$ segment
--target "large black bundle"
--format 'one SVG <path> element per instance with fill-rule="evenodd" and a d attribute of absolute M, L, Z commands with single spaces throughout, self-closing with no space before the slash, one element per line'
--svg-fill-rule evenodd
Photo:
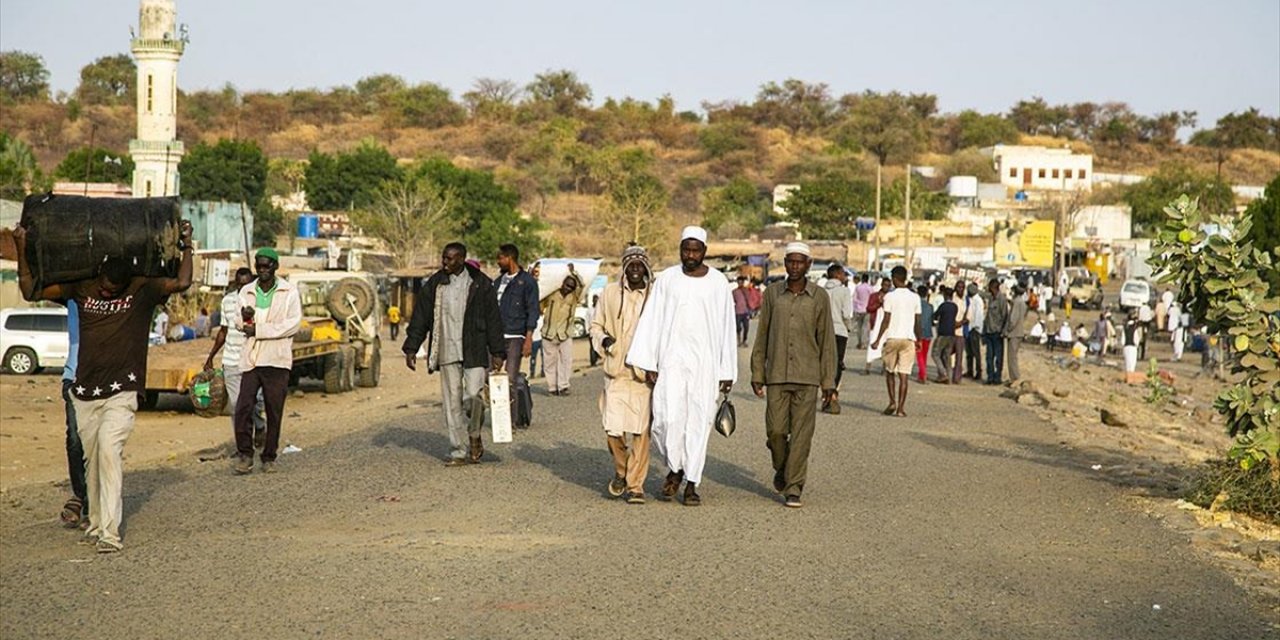
<path fill-rule="evenodd" d="M 20 224 L 27 230 L 26 255 L 38 290 L 48 285 L 79 281 L 93 276 L 95 268 L 108 257 L 120 256 L 130 261 L 136 276 L 175 276 L 181 257 L 177 244 L 179 232 L 180 213 L 177 198 L 91 198 L 79 196 L 43 194 L 27 196 L 24 203 Z"/>

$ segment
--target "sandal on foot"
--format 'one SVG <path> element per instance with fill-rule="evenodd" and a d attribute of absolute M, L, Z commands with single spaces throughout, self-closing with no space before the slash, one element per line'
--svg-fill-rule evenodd
<path fill-rule="evenodd" d="M 68 500 L 63 506 L 60 515 L 60 520 L 66 528 L 75 528 L 81 520 L 84 509 L 84 503 L 79 498 L 73 497 Z"/>

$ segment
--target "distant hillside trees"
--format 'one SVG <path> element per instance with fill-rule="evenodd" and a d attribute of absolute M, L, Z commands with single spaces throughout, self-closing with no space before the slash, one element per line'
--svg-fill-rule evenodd
<path fill-rule="evenodd" d="M 39 100 L 47 100 L 49 96 L 49 73 L 41 56 L 27 52 L 12 50 L 0 52 L 0 101 L 12 103 Z"/>
<path fill-rule="evenodd" d="M 134 99 L 137 71 L 133 58 L 127 53 L 101 57 L 80 70 L 80 83 L 76 91 L 76 98 L 83 104 L 88 105 L 97 104 L 110 105 L 131 103 Z"/>

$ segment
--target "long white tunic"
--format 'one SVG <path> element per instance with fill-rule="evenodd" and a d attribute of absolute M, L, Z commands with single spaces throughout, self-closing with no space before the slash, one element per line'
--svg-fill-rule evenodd
<path fill-rule="evenodd" d="M 648 303 L 641 316 L 626 361 L 629 365 L 659 374 L 653 393 L 652 442 L 671 470 L 684 470 L 686 481 L 700 483 L 710 431 L 717 408 L 719 380 L 736 381 L 738 369 L 735 318 L 731 292 L 726 276 L 712 269 L 701 278 L 686 276 L 679 265 L 664 270 L 655 279 Z"/>

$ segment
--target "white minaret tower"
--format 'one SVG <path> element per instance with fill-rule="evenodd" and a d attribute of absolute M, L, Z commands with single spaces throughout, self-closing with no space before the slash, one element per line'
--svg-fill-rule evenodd
<path fill-rule="evenodd" d="M 176 139 L 177 66 L 187 41 L 185 25 L 178 31 L 174 0 L 140 0 L 139 28 L 130 44 L 137 67 L 137 139 L 130 141 L 129 150 L 135 164 L 132 191 L 134 197 L 177 196 L 179 191 L 178 165 L 184 153 L 183 143 Z"/>

